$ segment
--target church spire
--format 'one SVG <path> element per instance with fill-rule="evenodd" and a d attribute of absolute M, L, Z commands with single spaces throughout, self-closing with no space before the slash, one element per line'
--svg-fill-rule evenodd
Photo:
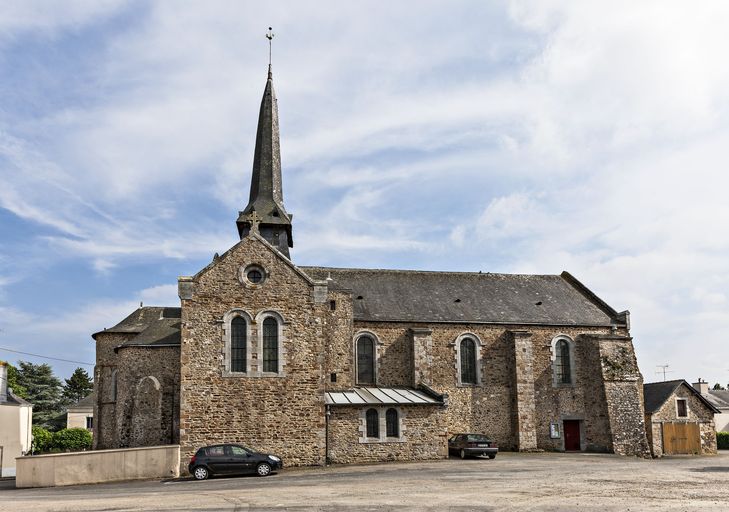
<path fill-rule="evenodd" d="M 242 240 L 251 230 L 258 231 L 268 241 L 289 258 L 289 247 L 293 247 L 291 227 L 291 215 L 286 212 L 283 203 L 280 154 L 279 125 L 277 103 L 273 83 L 271 67 L 269 62 L 268 77 L 260 107 L 254 157 L 249 203 L 239 215 L 237 222 L 239 234 Z M 266 37 L 271 41 L 273 34 L 270 30 Z"/>

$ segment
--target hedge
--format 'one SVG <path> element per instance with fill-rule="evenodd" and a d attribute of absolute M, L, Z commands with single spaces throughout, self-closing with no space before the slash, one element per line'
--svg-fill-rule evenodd
<path fill-rule="evenodd" d="M 720 449 L 729 450 L 729 432 L 724 431 L 722 432 L 718 432 L 717 435 L 717 441 L 718 449 Z"/>
<path fill-rule="evenodd" d="M 51 450 L 53 442 L 53 434 L 48 430 L 38 426 L 32 426 L 32 436 L 33 438 L 31 447 L 32 453 L 42 453 Z"/>
<path fill-rule="evenodd" d="M 87 429 L 81 428 L 66 428 L 54 433 L 53 436 L 53 447 L 61 451 L 81 451 L 91 449 L 92 445 L 92 435 Z"/>

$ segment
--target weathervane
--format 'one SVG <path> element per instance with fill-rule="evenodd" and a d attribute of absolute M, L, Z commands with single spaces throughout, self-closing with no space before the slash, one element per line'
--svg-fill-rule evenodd
<path fill-rule="evenodd" d="M 265 37 L 269 40 L 269 68 L 271 65 L 272 61 L 271 57 L 272 55 L 272 40 L 274 36 L 274 34 L 272 31 L 272 27 L 269 27 L 269 30 Z"/>

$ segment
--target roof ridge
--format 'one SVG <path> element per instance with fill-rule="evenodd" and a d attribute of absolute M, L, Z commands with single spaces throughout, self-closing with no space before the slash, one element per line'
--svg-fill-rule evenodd
<path fill-rule="evenodd" d="M 533 274 L 515 273 L 472 271 L 457 271 L 447 270 L 443 271 L 433 270 L 403 269 L 362 268 L 329 267 L 300 265 L 299 268 L 304 269 L 309 269 L 335 271 L 352 271 L 369 272 L 408 273 L 433 274 L 483 275 L 502 276 L 537 277 L 560 277 L 560 274 Z"/>
<path fill-rule="evenodd" d="M 673 380 L 659 381 L 648 383 L 644 383 L 644 386 L 653 385 L 664 384 L 675 383 L 679 383 L 688 382 L 684 380 L 686 379 L 671 379 Z"/>

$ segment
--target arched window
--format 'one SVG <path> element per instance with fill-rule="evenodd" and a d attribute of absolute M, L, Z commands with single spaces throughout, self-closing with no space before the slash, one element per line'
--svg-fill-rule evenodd
<path fill-rule="evenodd" d="M 278 323 L 274 317 L 266 317 L 263 323 L 263 372 L 279 372 L 279 366 L 278 355 L 279 349 L 279 344 Z"/>
<path fill-rule="evenodd" d="M 366 413 L 366 437 L 371 438 L 379 438 L 379 418 L 378 411 L 373 408 L 369 408 Z"/>
<path fill-rule="evenodd" d="M 460 360 L 461 382 L 463 384 L 477 384 L 476 353 L 476 348 L 474 340 L 470 338 L 463 338 L 460 342 Z"/>
<path fill-rule="evenodd" d="M 392 408 L 388 408 L 386 412 L 386 437 L 399 437 L 398 413 L 396 409 Z"/>
<path fill-rule="evenodd" d="M 559 384 L 572 384 L 571 368 L 572 368 L 570 353 L 570 345 L 568 341 L 564 339 L 557 340 L 555 347 L 555 364 L 556 382 Z"/>
<path fill-rule="evenodd" d="M 372 337 L 364 335 L 357 339 L 356 347 L 357 383 L 375 385 L 375 343 Z"/>
<path fill-rule="evenodd" d="M 247 355 L 246 351 L 247 345 L 247 327 L 245 319 L 237 315 L 231 322 L 231 358 L 230 371 L 235 372 L 246 372 L 246 363 Z"/>

